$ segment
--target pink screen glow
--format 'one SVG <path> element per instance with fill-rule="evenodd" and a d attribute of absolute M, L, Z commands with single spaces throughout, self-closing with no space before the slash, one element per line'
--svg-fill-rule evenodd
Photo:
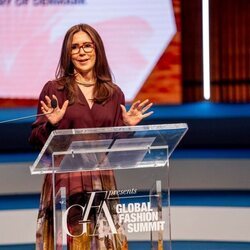
<path fill-rule="evenodd" d="M 146 2 L 142 0 L 133 1 L 131 0 L 123 1 L 111 0 L 107 1 L 99 0 L 86 1 L 82 0 L 1 0 L 0 5 L 0 57 L 1 61 L 0 74 L 0 98 L 37 98 L 44 84 L 49 80 L 54 78 L 55 72 L 59 57 L 63 37 L 67 29 L 76 23 L 87 23 L 96 28 L 103 38 L 109 62 L 117 83 L 125 93 L 127 100 L 132 100 L 136 95 L 153 68 L 175 32 L 175 25 L 171 1 L 159 0 Z"/>

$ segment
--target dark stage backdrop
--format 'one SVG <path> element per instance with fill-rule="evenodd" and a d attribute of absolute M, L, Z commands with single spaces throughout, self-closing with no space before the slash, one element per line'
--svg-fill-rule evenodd
<path fill-rule="evenodd" d="M 215 102 L 232 103 L 250 103 L 250 36 L 249 32 L 250 14 L 250 2 L 247 0 L 210 0 L 209 13 L 210 11 L 210 56 L 211 78 L 211 101 Z M 183 78 L 183 102 L 194 102 L 203 100 L 202 51 L 202 0 L 182 0 L 181 5 L 182 37 L 182 56 Z"/>

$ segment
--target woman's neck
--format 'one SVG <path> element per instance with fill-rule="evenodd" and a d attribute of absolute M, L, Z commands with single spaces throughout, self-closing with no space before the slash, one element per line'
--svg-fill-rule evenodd
<path fill-rule="evenodd" d="M 96 79 L 93 74 L 94 73 L 89 73 L 85 75 L 83 75 L 79 73 L 78 72 L 75 76 L 75 81 L 80 82 L 78 83 L 91 84 L 96 83 Z"/>

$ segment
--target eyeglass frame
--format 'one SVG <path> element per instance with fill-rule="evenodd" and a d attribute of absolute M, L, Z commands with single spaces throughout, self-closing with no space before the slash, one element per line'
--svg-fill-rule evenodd
<path fill-rule="evenodd" d="M 83 44 L 79 46 L 78 44 L 72 44 L 71 47 L 71 54 L 79 54 L 81 49 L 84 49 L 82 50 L 86 53 L 91 53 L 95 48 L 95 44 L 92 42 L 87 42 L 83 43 Z M 78 51 L 73 53 L 73 46 L 75 46 L 73 45 L 78 46 Z M 91 45 L 91 47 L 88 47 L 92 49 L 91 51 L 87 51 L 85 50 L 86 48 L 85 46 L 87 45 Z"/>

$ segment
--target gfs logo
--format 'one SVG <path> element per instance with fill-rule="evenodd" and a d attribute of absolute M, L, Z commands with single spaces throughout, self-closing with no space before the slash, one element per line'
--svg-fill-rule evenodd
<path fill-rule="evenodd" d="M 114 234 L 118 234 L 111 214 L 107 204 L 107 198 L 109 194 L 109 191 L 101 191 L 99 192 L 91 192 L 90 195 L 88 202 L 83 206 L 84 205 L 76 204 L 72 205 L 66 209 L 67 210 L 63 213 L 62 220 L 62 225 L 64 232 L 68 235 L 72 237 L 78 237 L 86 233 L 87 233 L 87 224 L 90 222 L 89 217 L 90 219 L 91 210 L 93 210 L 97 211 L 97 219 L 94 231 L 92 235 L 95 235 L 95 232 L 97 228 L 97 225 L 102 225 L 103 223 L 102 218 L 105 217 L 110 229 L 110 233 Z M 72 209 L 73 210 L 75 209 L 80 210 L 81 212 L 81 220 L 78 221 L 78 225 L 81 225 L 81 232 L 78 234 L 72 234 L 68 225 L 68 218 Z M 99 197 L 100 193 L 103 197 L 103 199 L 97 199 L 97 195 Z"/>

